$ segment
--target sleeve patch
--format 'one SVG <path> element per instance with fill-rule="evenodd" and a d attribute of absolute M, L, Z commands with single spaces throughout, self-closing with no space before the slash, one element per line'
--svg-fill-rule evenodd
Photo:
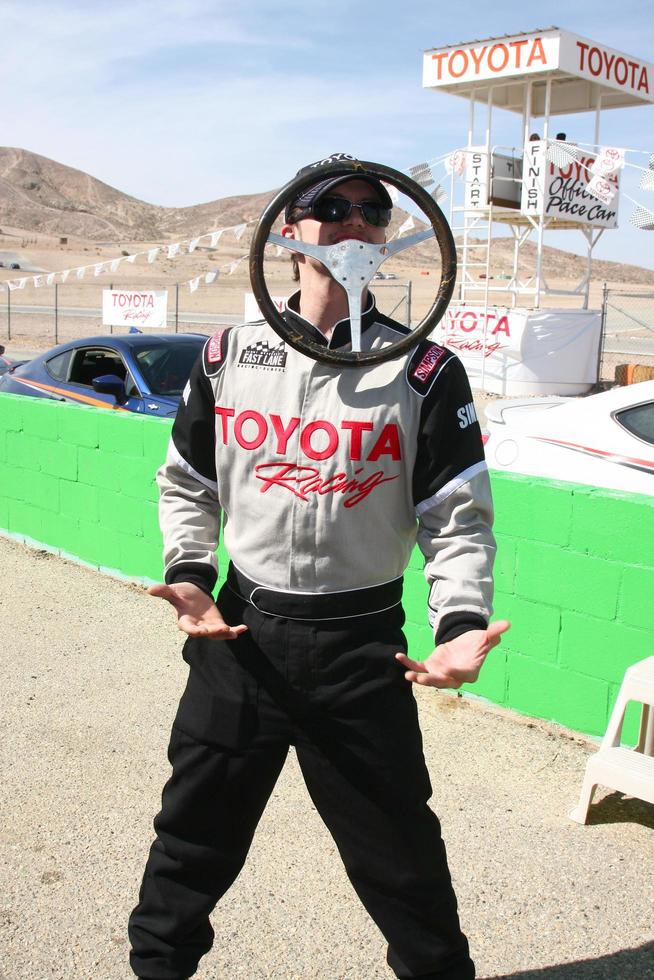
<path fill-rule="evenodd" d="M 426 341 L 418 345 L 407 366 L 407 379 L 410 385 L 418 394 L 425 395 L 443 366 L 452 357 L 452 352 L 446 348 L 432 342 Z"/>
<path fill-rule="evenodd" d="M 433 345 L 425 353 L 418 364 L 413 369 L 411 376 L 420 382 L 426 382 L 446 354 L 446 349 Z"/>
<path fill-rule="evenodd" d="M 211 337 L 208 342 L 207 351 L 207 359 L 210 364 L 213 364 L 222 361 L 222 356 L 221 342 L 224 329 L 223 329 Z"/>
<path fill-rule="evenodd" d="M 203 364 L 206 377 L 214 377 L 222 369 L 227 353 L 227 342 L 230 328 L 226 327 L 218 331 L 209 339 L 205 345 L 203 353 Z"/>

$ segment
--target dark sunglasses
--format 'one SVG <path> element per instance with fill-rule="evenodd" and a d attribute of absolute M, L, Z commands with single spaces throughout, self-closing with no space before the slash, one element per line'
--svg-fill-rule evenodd
<path fill-rule="evenodd" d="M 331 223 L 343 221 L 351 215 L 353 207 L 359 209 L 366 223 L 375 227 L 387 227 L 391 219 L 391 208 L 386 208 L 377 202 L 368 201 L 357 204 L 340 197 L 323 196 L 307 208 L 303 209 L 295 216 L 295 220 L 300 220 L 307 217 L 312 217 L 320 222 Z"/>

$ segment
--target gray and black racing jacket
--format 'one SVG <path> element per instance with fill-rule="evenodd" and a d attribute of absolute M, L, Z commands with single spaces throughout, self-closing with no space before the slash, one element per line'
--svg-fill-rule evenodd
<path fill-rule="evenodd" d="M 425 557 L 425 575 L 430 585 L 429 616 L 439 643 L 472 628 L 485 628 L 491 611 L 494 546 L 490 487 L 481 438 L 467 376 L 457 356 L 427 340 L 404 356 L 374 366 L 341 368 L 317 362 L 289 347 L 261 320 L 222 330 L 208 340 L 186 386 L 172 432 L 167 458 L 158 474 L 166 582 L 191 581 L 211 593 L 217 578 L 216 550 L 222 521 L 225 546 L 235 567 L 253 581 L 276 591 L 312 594 L 346 592 L 390 582 L 403 575 L 416 541 Z M 378 313 L 372 297 L 362 319 L 362 348 L 375 349 L 398 339 L 407 329 Z M 349 341 L 349 320 L 336 324 L 330 343 L 336 347 Z M 284 317 L 299 319 L 297 294 L 289 300 Z M 328 343 L 320 332 L 303 321 L 319 342 Z"/>

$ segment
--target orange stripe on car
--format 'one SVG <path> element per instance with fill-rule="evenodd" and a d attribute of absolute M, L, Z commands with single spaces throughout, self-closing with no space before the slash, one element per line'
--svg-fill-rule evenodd
<path fill-rule="evenodd" d="M 74 392 L 51 385 L 31 380 L 22 379 L 15 376 L 11 379 L 26 386 L 48 391 L 61 395 L 66 398 L 99 408 L 120 411 L 129 411 L 120 406 L 110 404 L 94 397 Z"/>

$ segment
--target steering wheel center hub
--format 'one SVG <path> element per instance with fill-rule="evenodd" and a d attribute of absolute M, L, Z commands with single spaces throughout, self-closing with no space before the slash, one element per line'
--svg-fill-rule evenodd
<path fill-rule="evenodd" d="M 376 272 L 385 257 L 381 251 L 385 246 L 367 243 L 354 239 L 348 239 L 327 248 L 323 262 L 334 278 L 349 290 L 355 288 L 359 290 L 365 288 Z"/>

